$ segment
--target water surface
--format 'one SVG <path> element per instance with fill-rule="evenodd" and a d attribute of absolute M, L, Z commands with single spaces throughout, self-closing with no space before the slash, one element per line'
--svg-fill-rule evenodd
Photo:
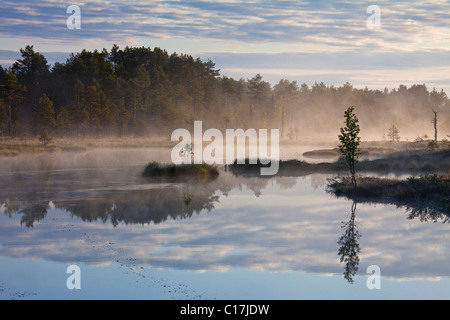
<path fill-rule="evenodd" d="M 412 214 L 405 209 L 389 205 L 354 203 L 345 199 L 337 199 L 325 191 L 327 175 L 317 174 L 300 177 L 276 177 L 268 178 L 237 176 L 222 170 L 219 179 L 207 182 L 197 182 L 153 180 L 141 176 L 144 164 L 150 160 L 167 161 L 170 150 L 159 149 L 98 150 L 80 154 L 59 154 L 1 160 L 0 188 L 0 298 L 5 299 L 361 299 L 450 299 L 449 272 L 450 259 L 448 225 L 439 217 Z M 66 285 L 68 266 L 74 264 L 81 268 L 81 290 L 69 290 Z M 368 278 L 367 267 L 378 265 L 381 271 L 381 290 L 368 290 L 366 283 Z"/>

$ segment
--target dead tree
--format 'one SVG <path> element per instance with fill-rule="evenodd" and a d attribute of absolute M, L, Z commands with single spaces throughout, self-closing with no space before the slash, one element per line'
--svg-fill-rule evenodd
<path fill-rule="evenodd" d="M 439 112 L 440 111 L 435 111 L 433 108 L 432 110 L 434 114 L 434 116 L 432 122 L 434 126 L 435 132 L 435 142 L 437 142 L 438 141 L 437 136 L 437 123 L 438 121 L 437 116 Z"/>

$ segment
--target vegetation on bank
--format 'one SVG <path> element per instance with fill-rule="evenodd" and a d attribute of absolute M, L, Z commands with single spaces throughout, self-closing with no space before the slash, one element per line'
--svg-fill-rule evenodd
<path fill-rule="evenodd" d="M 347 177 L 339 177 L 328 180 L 327 191 L 334 194 L 339 197 L 344 196 L 355 201 L 362 202 L 366 201 L 371 202 L 395 203 L 399 205 L 413 205 L 416 207 L 424 207 L 436 210 L 446 214 L 450 214 L 450 175 L 425 175 L 418 177 L 410 177 L 404 180 L 375 177 L 358 177 L 356 189 L 353 187 L 351 178 Z"/>
<path fill-rule="evenodd" d="M 433 152 L 428 151 L 416 152 L 400 152 L 378 159 L 361 161 L 356 164 L 356 168 L 359 173 L 370 173 L 387 174 L 391 173 L 398 174 L 427 174 L 431 173 L 450 174 L 450 149 Z M 341 174 L 348 170 L 343 160 L 340 159 L 334 162 L 311 163 L 298 160 L 280 160 L 278 175 L 303 175 L 313 173 L 332 173 Z M 244 164 L 238 164 L 235 160 L 234 164 L 227 166 L 230 171 L 237 174 L 259 174 L 260 168 L 264 166 L 258 160 L 257 164 L 250 164 L 247 158 Z"/>
<path fill-rule="evenodd" d="M 449 221 L 450 207 L 450 149 L 433 152 L 429 151 L 413 152 L 399 152 L 380 159 L 362 161 L 357 163 L 357 168 L 359 175 L 372 173 L 381 174 L 388 174 L 392 173 L 396 175 L 407 174 L 412 176 L 405 180 L 365 176 L 356 176 L 356 181 L 352 181 L 352 177 L 337 177 L 328 181 L 327 191 L 339 197 L 346 197 L 358 202 L 368 202 L 393 204 L 399 206 L 405 206 L 410 213 L 411 218 L 418 216 L 422 219 L 440 220 Z M 294 160 L 280 161 L 278 176 L 297 176 L 315 173 L 345 174 L 348 170 L 343 159 L 330 163 L 320 163 L 314 164 L 302 161 Z M 257 175 L 263 165 L 259 162 L 251 165 L 247 159 L 245 164 L 240 164 L 236 162 L 227 168 L 232 172 L 239 175 Z"/>
<path fill-rule="evenodd" d="M 450 146 L 449 141 L 446 139 L 439 141 L 435 144 L 433 144 L 434 141 L 427 139 L 428 140 L 412 141 L 397 141 L 393 142 L 389 141 L 365 141 L 361 142 L 361 146 L 359 147 L 359 151 L 361 158 L 378 158 L 395 155 L 399 155 L 407 153 L 411 154 L 419 152 L 442 151 L 448 149 Z M 311 150 L 303 153 L 303 157 L 314 159 L 329 159 L 331 160 L 339 158 L 341 154 L 338 148 L 337 148 Z"/>
<path fill-rule="evenodd" d="M 0 138 L 0 156 L 18 156 L 24 154 L 35 154 L 39 153 L 67 151 L 72 152 L 84 152 L 90 149 L 101 148 L 138 148 L 161 147 L 172 147 L 174 143 L 166 139 L 161 138 L 135 137 L 106 137 L 102 138 L 84 137 L 74 137 L 70 138 L 58 137 L 53 137 L 47 142 L 44 136 L 37 138 L 16 138 L 6 137 Z"/>
<path fill-rule="evenodd" d="M 71 151 L 84 151 L 88 149 L 84 146 L 72 144 L 68 145 L 57 143 L 59 144 L 51 143 L 45 143 L 38 139 L 15 139 L 9 138 L 7 139 L 0 139 L 0 157 L 5 157 L 18 156 L 22 154 L 34 154 L 48 152 Z"/>
<path fill-rule="evenodd" d="M 200 180 L 204 180 L 213 179 L 219 176 L 219 172 L 216 166 L 205 164 L 206 163 L 200 164 L 160 164 L 156 162 L 152 162 L 147 165 L 144 170 L 143 175 L 147 177 L 166 177 L 189 178 L 196 178 Z"/>
<path fill-rule="evenodd" d="M 358 121 L 357 116 L 353 114 L 354 108 L 350 107 L 345 113 L 346 127 L 341 129 L 341 133 L 338 137 L 341 143 L 338 147 L 344 161 L 350 170 L 351 177 L 339 177 L 328 180 L 327 191 L 338 196 L 344 196 L 353 200 L 352 208 L 356 208 L 356 203 L 360 201 L 394 203 L 400 206 L 407 206 L 415 216 L 416 212 L 423 216 L 429 214 L 435 218 L 443 214 L 448 222 L 450 211 L 450 149 L 434 152 L 439 146 L 437 136 L 437 112 L 433 109 L 434 114 L 435 140 L 428 145 L 431 152 L 414 153 L 413 155 L 421 160 L 431 161 L 425 165 L 431 168 L 421 167 L 422 171 L 427 170 L 434 171 L 447 171 L 447 175 L 425 175 L 418 177 L 411 176 L 405 180 L 376 177 L 357 177 L 355 166 L 360 153 L 359 146 L 360 142 Z M 371 169 L 384 170 L 397 160 L 393 155 L 373 161 L 366 161 L 359 164 L 361 168 L 358 172 L 369 170 L 370 164 L 377 163 Z M 411 159 L 406 159 L 404 151 L 401 155 L 400 167 L 410 162 L 408 170 L 415 171 L 419 169 L 418 162 L 410 163 Z M 393 124 L 389 134 L 392 142 L 399 141 L 398 130 Z M 441 165 L 441 168 L 437 169 L 435 165 Z M 396 168 L 395 172 L 399 172 L 401 168 Z"/>

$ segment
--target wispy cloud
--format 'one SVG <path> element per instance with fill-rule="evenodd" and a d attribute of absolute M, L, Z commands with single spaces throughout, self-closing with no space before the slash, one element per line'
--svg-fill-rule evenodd
<path fill-rule="evenodd" d="M 258 61 L 266 53 L 278 53 L 281 59 L 289 52 L 305 55 L 303 60 L 305 67 L 317 61 L 316 57 L 331 56 L 331 59 L 321 60 L 325 64 L 340 69 L 341 59 L 334 59 L 332 55 L 346 54 L 350 57 L 374 57 L 374 67 L 380 67 L 379 55 L 387 60 L 381 67 L 398 69 L 389 55 L 393 53 L 395 62 L 403 66 L 414 68 L 421 62 L 414 58 L 416 53 L 433 62 L 432 67 L 449 66 L 448 59 L 437 59 L 450 52 L 450 3 L 446 1 L 394 1 L 381 0 L 376 3 L 381 8 L 381 30 L 369 30 L 365 24 L 369 15 L 366 11 L 370 3 L 363 1 L 271 1 L 255 0 L 251 1 L 231 0 L 210 1 L 202 0 L 191 1 L 159 0 L 150 1 L 132 0 L 108 1 L 92 0 L 76 3 L 81 7 L 82 30 L 68 30 L 66 26 L 68 15 L 65 10 L 69 4 L 65 1 L 52 0 L 34 1 L 26 0 L 10 1 L 0 1 L 0 37 L 3 50 L 17 50 L 27 44 L 34 44 L 42 51 L 67 51 L 85 48 L 109 48 L 114 42 L 121 46 L 132 45 L 160 46 L 172 51 L 196 54 L 243 52 L 257 54 L 252 61 Z M 249 67 L 235 59 L 233 69 Z M 436 78 L 435 84 L 442 80 L 449 89 L 446 78 L 443 74 L 441 80 Z M 266 68 L 274 70 L 274 66 L 265 64 Z M 402 59 L 397 58 L 402 54 L 406 54 Z M 296 60 L 289 60 L 296 65 Z M 369 59 L 367 65 L 372 65 Z"/>
<path fill-rule="evenodd" d="M 393 4 L 381 0 L 383 30 L 377 33 L 367 29 L 365 23 L 368 16 L 366 12 L 367 2 L 345 2 L 265 1 L 116 1 L 112 2 L 89 0 L 80 5 L 82 12 L 83 32 L 78 34 L 81 40 L 85 37 L 122 42 L 129 38 L 144 37 L 149 33 L 163 37 L 180 37 L 188 35 L 192 38 L 204 38 L 250 42 L 298 42 L 305 41 L 307 46 L 326 43 L 347 48 L 373 44 L 390 46 L 394 45 L 401 49 L 405 49 L 402 44 L 425 42 L 434 47 L 448 46 L 449 32 L 450 21 L 449 17 L 450 7 L 449 2 L 437 2 L 432 5 L 411 1 L 400 1 Z M 13 2 L 5 1 L 0 5 L 2 23 L 0 34 L 6 38 L 12 34 L 29 38 L 46 36 L 48 38 L 73 39 L 75 33 L 65 29 L 65 22 L 68 16 L 65 2 L 48 0 L 37 2 L 21 0 Z M 397 43 L 390 43 L 394 38 Z"/>

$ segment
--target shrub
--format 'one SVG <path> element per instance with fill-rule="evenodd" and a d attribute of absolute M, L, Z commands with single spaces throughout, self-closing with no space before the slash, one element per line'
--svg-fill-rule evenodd
<path fill-rule="evenodd" d="M 39 141 L 41 141 L 44 145 L 48 145 L 49 143 L 53 142 L 53 140 L 49 135 L 47 131 L 48 130 L 44 130 L 40 136 L 39 137 Z"/>
<path fill-rule="evenodd" d="M 217 177 L 219 174 L 218 169 L 214 166 L 206 164 L 179 164 L 181 165 L 171 164 L 163 165 L 153 162 L 148 164 L 144 170 L 143 175 L 150 177 L 192 177 L 197 178 L 201 180 L 205 180 Z"/>

